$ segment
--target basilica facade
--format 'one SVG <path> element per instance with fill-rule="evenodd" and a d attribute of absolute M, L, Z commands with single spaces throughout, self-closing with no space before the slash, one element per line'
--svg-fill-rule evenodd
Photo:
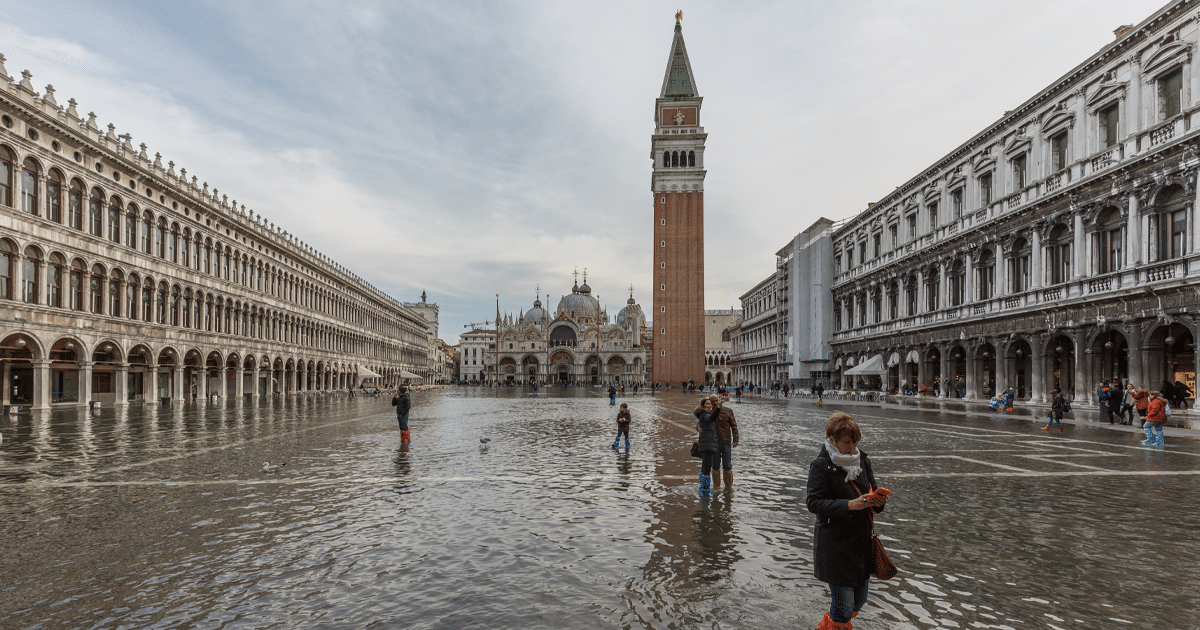
<path fill-rule="evenodd" d="M 1200 315 L 1200 226 L 1196 212 L 1200 163 L 1200 82 L 1191 63 L 1200 39 L 1200 2 L 1180 0 L 1167 5 L 1140 25 L 1118 29 L 1116 40 L 850 220 L 832 231 L 833 303 L 832 378 L 843 385 L 894 390 L 908 385 L 940 396 L 987 397 L 1012 385 L 1020 399 L 1045 401 L 1052 388 L 1091 401 L 1099 381 L 1117 379 L 1155 388 L 1178 382 L 1194 390 L 1200 363 L 1195 347 Z"/>
<path fill-rule="evenodd" d="M 406 374 L 428 374 L 429 325 L 425 319 L 292 235 L 168 162 L 132 144 L 130 135 L 101 130 L 93 114 L 80 118 L 73 98 L 60 106 L 51 85 L 36 93 L 27 71 L 19 81 L 8 76 L 0 55 L 0 356 L 2 403 L 40 410 L 59 405 L 126 405 L 135 400 L 176 401 L 213 396 L 238 398 L 352 387 L 359 384 L 398 382 Z"/>
<path fill-rule="evenodd" d="M 606 383 L 645 383 L 648 379 L 646 348 L 642 340 L 646 329 L 646 317 L 632 296 L 612 321 L 587 283 L 585 274 L 583 285 L 575 284 L 569 294 L 563 295 L 554 311 L 545 310 L 539 296 L 527 311 L 514 315 L 501 315 L 495 334 L 496 341 L 481 350 L 481 370 L 474 377 L 487 382 L 496 381 L 513 383 L 550 382 L 599 384 Z M 488 331 L 477 331 L 482 342 L 490 341 Z"/>

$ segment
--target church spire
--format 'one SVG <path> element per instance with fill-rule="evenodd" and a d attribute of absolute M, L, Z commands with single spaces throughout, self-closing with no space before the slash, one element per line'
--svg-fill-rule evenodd
<path fill-rule="evenodd" d="M 692 98 L 696 97 L 695 81 L 682 35 L 681 18 L 681 11 L 676 15 L 677 21 L 672 45 L 660 98 L 680 97 L 685 98 Z"/>

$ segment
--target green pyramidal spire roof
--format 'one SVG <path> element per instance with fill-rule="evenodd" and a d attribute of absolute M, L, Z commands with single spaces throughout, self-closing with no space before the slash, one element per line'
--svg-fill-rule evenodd
<path fill-rule="evenodd" d="M 660 98 L 675 97 L 696 97 L 695 82 L 683 38 L 681 25 L 677 22 L 669 60 Z"/>

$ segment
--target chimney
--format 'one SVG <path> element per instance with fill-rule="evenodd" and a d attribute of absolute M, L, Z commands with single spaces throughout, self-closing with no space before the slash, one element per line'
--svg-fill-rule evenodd
<path fill-rule="evenodd" d="M 1133 30 L 1133 25 L 1122 25 L 1115 29 L 1113 32 L 1115 36 L 1115 39 L 1119 39 L 1128 33 Z"/>

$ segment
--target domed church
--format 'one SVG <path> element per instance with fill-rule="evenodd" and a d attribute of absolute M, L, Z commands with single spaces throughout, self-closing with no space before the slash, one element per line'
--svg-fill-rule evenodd
<path fill-rule="evenodd" d="M 577 280 L 570 293 L 562 296 L 553 314 L 544 309 L 539 296 L 523 315 L 506 315 L 500 318 L 497 333 L 500 341 L 493 357 L 485 357 L 489 365 L 498 361 L 500 380 L 508 382 L 526 383 L 535 380 L 542 382 L 617 383 L 646 383 L 646 350 L 642 343 L 642 335 L 647 319 L 631 293 L 626 305 L 612 321 L 587 282 L 585 272 L 582 286 Z"/>

